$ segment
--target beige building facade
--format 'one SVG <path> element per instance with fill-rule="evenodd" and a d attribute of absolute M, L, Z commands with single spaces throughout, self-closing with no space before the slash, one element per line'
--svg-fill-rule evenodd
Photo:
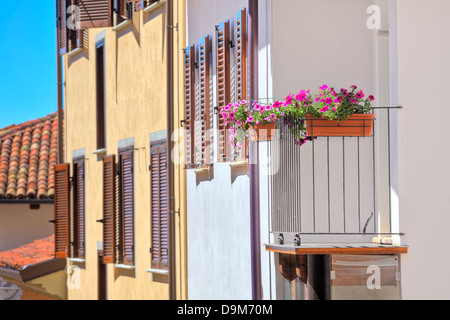
<path fill-rule="evenodd" d="M 65 123 L 64 132 L 65 143 L 64 160 L 68 165 L 72 182 L 69 194 L 70 208 L 68 218 L 70 246 L 65 249 L 69 267 L 72 271 L 68 284 L 68 299 L 77 300 L 105 299 L 116 300 L 151 300 L 181 298 L 185 297 L 185 267 L 183 189 L 179 187 L 183 180 L 183 170 L 174 169 L 175 210 L 169 210 L 167 189 L 171 183 L 167 178 L 167 163 L 166 158 L 170 155 L 167 142 L 168 124 L 167 100 L 168 84 L 167 78 L 168 50 L 180 51 L 183 46 L 183 37 L 176 36 L 184 24 L 178 17 L 184 17 L 184 6 L 182 1 L 170 1 L 174 26 L 168 27 L 168 1 L 124 1 L 118 15 L 111 11 L 113 26 L 85 28 L 76 34 L 69 43 L 67 53 L 63 54 L 64 108 Z M 108 169 L 106 159 L 112 159 L 115 186 L 109 203 L 107 197 L 106 173 Z M 108 225 L 112 226 L 112 243 L 106 242 Z M 180 118 L 175 110 L 169 113 L 174 117 L 173 122 L 178 126 Z M 177 90 L 173 92 L 174 108 L 180 103 Z M 177 228 L 169 229 L 169 211 L 174 211 L 172 223 Z M 173 43 L 168 46 L 168 31 L 175 34 Z M 108 221 L 107 210 L 112 207 L 112 212 L 112 221 Z M 177 77 L 169 76 L 173 81 L 173 87 L 177 88 Z M 177 66 L 177 58 L 175 54 L 171 65 Z M 169 241 L 171 231 L 173 235 L 171 249 Z M 173 258 L 169 259 L 169 250 L 173 250 Z M 81 24 L 86 23 L 82 13 Z M 171 278 L 169 270 L 175 271 Z M 115 252 L 109 255 L 108 248 Z M 177 265 L 172 269 L 170 263 Z"/>

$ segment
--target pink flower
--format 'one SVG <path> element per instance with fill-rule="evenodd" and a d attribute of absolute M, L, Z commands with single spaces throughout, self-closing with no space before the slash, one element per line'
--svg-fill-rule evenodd
<path fill-rule="evenodd" d="M 370 95 L 369 98 L 371 101 L 374 101 L 375 99 L 373 95 Z"/>
<path fill-rule="evenodd" d="M 248 116 L 246 123 L 253 122 L 254 121 L 254 117 L 250 116 L 249 118 Z"/>
<path fill-rule="evenodd" d="M 328 86 L 326 85 L 322 85 L 324 86 L 320 87 L 320 90 L 324 90 L 328 89 Z"/>
<path fill-rule="evenodd" d="M 294 96 L 293 94 L 289 94 L 286 98 L 286 103 L 287 105 L 291 104 L 294 97 Z"/>
<path fill-rule="evenodd" d="M 266 107 L 265 105 L 265 110 L 268 111 L 272 110 L 272 106 L 271 105 L 267 105 Z"/>
<path fill-rule="evenodd" d="M 321 112 L 327 112 L 329 108 L 330 107 L 326 106 L 319 111 Z"/>
<path fill-rule="evenodd" d="M 273 108 L 279 108 L 281 106 L 281 102 L 277 101 L 273 104 Z"/>
<path fill-rule="evenodd" d="M 365 97 L 365 96 L 362 90 L 358 92 L 355 96 L 357 99 L 361 99 Z"/>
<path fill-rule="evenodd" d="M 276 120 L 277 119 L 276 115 L 272 113 L 270 116 L 270 117 L 272 120 Z"/>
<path fill-rule="evenodd" d="M 227 119 L 228 118 L 228 114 L 225 112 L 223 112 L 222 115 L 223 118 Z"/>

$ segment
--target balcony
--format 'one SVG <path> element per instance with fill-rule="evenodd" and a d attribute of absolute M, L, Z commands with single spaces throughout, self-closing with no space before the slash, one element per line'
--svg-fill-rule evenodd
<path fill-rule="evenodd" d="M 291 130 L 279 121 L 277 125 L 277 137 L 269 143 L 267 151 L 270 157 L 269 192 L 269 202 L 271 221 L 270 231 L 274 234 L 275 242 L 281 244 L 292 243 L 294 247 L 307 243 L 330 243 L 338 246 L 342 242 L 353 244 L 360 243 L 386 245 L 399 244 L 402 234 L 399 229 L 397 153 L 399 119 L 402 111 L 401 107 L 375 108 L 375 120 L 373 134 L 367 137 L 319 137 L 301 146 L 296 144 Z"/>

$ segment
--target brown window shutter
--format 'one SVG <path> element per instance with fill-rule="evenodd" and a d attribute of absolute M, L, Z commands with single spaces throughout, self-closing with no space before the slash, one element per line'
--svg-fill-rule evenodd
<path fill-rule="evenodd" d="M 85 161 L 84 157 L 74 160 L 73 165 L 74 176 L 73 179 L 73 222 L 74 238 L 73 236 L 74 244 L 74 256 L 77 258 L 85 259 Z"/>
<path fill-rule="evenodd" d="M 152 143 L 151 148 L 151 214 L 152 246 L 151 250 L 152 268 L 159 269 L 168 269 L 168 203 L 167 166 L 168 155 L 167 150 L 167 141 L 161 141 L 159 142 Z"/>
<path fill-rule="evenodd" d="M 63 164 L 55 166 L 55 192 L 54 201 L 55 223 L 55 258 L 65 258 L 69 257 L 70 249 L 69 245 L 70 243 L 70 220 L 69 216 L 70 212 L 70 164 Z"/>
<path fill-rule="evenodd" d="M 120 152 L 120 210 L 121 232 L 121 263 L 128 265 L 134 265 L 134 180 L 133 165 L 134 167 L 133 151 Z"/>
<path fill-rule="evenodd" d="M 212 127 L 211 119 L 210 94 L 210 39 L 208 35 L 200 40 L 199 47 L 199 71 L 200 93 L 200 105 L 201 127 L 202 136 L 201 143 L 201 162 L 203 165 L 207 165 L 211 164 L 210 136 Z"/>
<path fill-rule="evenodd" d="M 218 104 L 219 110 L 230 103 L 230 44 L 230 27 L 229 20 L 221 23 L 216 27 L 217 47 L 217 88 Z M 227 128 L 225 119 L 224 119 L 219 112 L 218 119 L 218 129 L 219 133 L 218 146 L 218 158 L 219 162 L 225 162 L 228 155 L 227 141 L 226 137 L 227 133 Z"/>
<path fill-rule="evenodd" d="M 97 28 L 102 27 L 113 27 L 113 0 L 76 0 L 76 4 L 80 10 L 80 23 L 77 27 L 77 29 Z"/>
<path fill-rule="evenodd" d="M 247 27 L 247 14 L 246 9 L 242 9 L 237 15 L 236 20 L 236 50 L 236 77 L 237 81 L 236 86 L 237 98 L 238 102 L 247 99 Z"/>
<path fill-rule="evenodd" d="M 195 164 L 195 45 L 191 45 L 184 50 L 184 64 L 185 62 L 184 71 L 184 78 L 185 100 L 185 111 L 186 153 L 186 164 L 191 165 Z"/>
<path fill-rule="evenodd" d="M 119 24 L 129 18 L 129 12 L 127 2 L 128 4 L 127 0 L 117 0 L 117 19 L 116 24 Z"/>
<path fill-rule="evenodd" d="M 68 7 L 67 3 L 71 4 L 69 0 L 66 4 L 66 0 L 59 0 L 58 2 L 57 0 L 58 9 L 57 7 L 58 15 L 57 23 L 58 35 L 58 43 L 59 53 L 62 55 L 66 53 L 67 53 L 69 45 L 69 31 L 67 28 L 67 7 Z"/>
<path fill-rule="evenodd" d="M 103 157 L 103 257 L 104 263 L 116 263 L 116 221 L 115 217 L 116 201 L 116 159 L 115 155 Z"/>

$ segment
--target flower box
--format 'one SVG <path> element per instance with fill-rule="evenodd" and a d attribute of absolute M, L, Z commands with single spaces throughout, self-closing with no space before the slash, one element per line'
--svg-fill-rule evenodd
<path fill-rule="evenodd" d="M 315 137 L 328 136 L 334 137 L 343 136 L 364 137 L 368 137 L 372 136 L 374 118 L 375 114 L 353 114 L 348 119 L 339 121 L 337 120 L 330 120 L 326 117 L 316 118 L 307 113 L 306 118 L 307 135 Z"/>
<path fill-rule="evenodd" d="M 250 128 L 254 130 L 254 137 L 252 140 L 260 142 L 261 141 L 270 141 L 274 139 L 276 132 L 276 123 L 269 123 L 271 124 L 267 124 L 261 125 L 263 124 L 254 125 Z"/>

